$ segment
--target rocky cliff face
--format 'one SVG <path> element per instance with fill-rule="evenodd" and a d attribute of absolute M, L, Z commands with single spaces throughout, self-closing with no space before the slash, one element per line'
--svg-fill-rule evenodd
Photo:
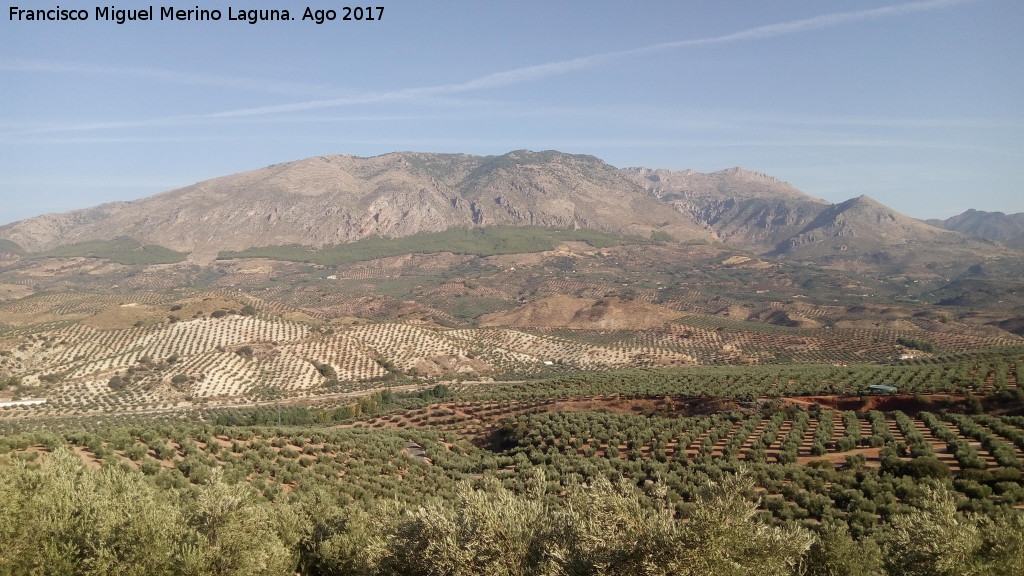
<path fill-rule="evenodd" d="M 642 168 L 623 169 L 625 175 L 665 202 L 707 228 L 719 239 L 728 244 L 761 252 L 768 246 L 774 246 L 786 240 L 815 218 L 829 204 L 825 201 L 808 196 L 790 185 L 767 175 L 737 167 L 708 174 L 691 170 L 683 171 L 653 170 Z"/>

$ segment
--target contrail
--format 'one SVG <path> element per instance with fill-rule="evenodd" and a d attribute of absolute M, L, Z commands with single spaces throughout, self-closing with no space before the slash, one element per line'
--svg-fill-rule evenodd
<path fill-rule="evenodd" d="M 147 120 L 85 124 L 67 127 L 50 127 L 13 132 L 17 134 L 88 130 L 123 127 L 138 127 L 150 125 L 189 124 L 205 120 L 249 117 L 345 106 L 386 102 L 403 102 L 519 84 L 590 68 L 632 56 L 688 47 L 759 40 L 833 27 L 855 22 L 900 16 L 978 2 L 983 0 L 928 0 L 871 9 L 822 15 L 793 21 L 760 26 L 718 36 L 669 42 L 529 66 L 491 74 L 460 83 L 410 88 L 385 92 L 367 93 L 341 98 L 311 100 L 287 104 L 158 118 Z M 257 82 L 243 79 L 214 79 L 208 76 L 188 75 L 151 69 L 117 69 L 98 67 L 92 70 L 101 73 L 130 73 L 162 80 L 201 84 L 216 84 L 245 89 L 257 89 Z M 64 71 L 65 63 L 21 62 L 0 64 L 0 69 L 28 69 Z M 302 90 L 309 87 L 299 85 L 267 83 L 263 88 L 270 91 Z"/>
<path fill-rule="evenodd" d="M 347 98 L 317 100 L 271 106 L 234 110 L 210 114 L 206 117 L 252 116 L 385 101 L 406 101 L 420 98 L 500 87 L 527 82 L 589 68 L 627 57 L 679 48 L 765 39 L 819 29 L 834 27 L 849 23 L 904 15 L 977 2 L 982 0 L 928 0 L 924 1 L 863 10 L 829 14 L 787 22 L 756 27 L 720 36 L 660 43 L 626 50 L 605 53 L 519 68 L 487 75 L 467 82 L 406 89 Z"/>

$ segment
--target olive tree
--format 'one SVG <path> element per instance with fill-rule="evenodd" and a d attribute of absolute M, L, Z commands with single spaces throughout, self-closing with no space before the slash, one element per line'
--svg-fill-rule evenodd
<path fill-rule="evenodd" d="M 982 543 L 981 535 L 976 522 L 959 514 L 956 508 L 955 494 L 937 483 L 925 486 L 916 511 L 892 516 L 885 539 L 885 556 L 888 569 L 895 576 L 963 576 L 984 573 L 978 565 L 977 559 Z"/>

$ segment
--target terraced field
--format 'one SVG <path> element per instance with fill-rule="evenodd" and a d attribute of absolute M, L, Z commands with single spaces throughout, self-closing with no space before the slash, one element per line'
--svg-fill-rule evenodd
<path fill-rule="evenodd" d="M 509 484 L 528 481 L 528 471 L 538 466 L 547 469 L 549 482 L 614 471 L 637 480 L 653 476 L 670 486 L 673 501 L 685 511 L 689 494 L 704 473 L 743 465 L 756 479 L 763 513 L 781 519 L 834 517 L 868 532 L 900 505 L 899 476 L 950 478 L 964 505 L 1024 506 L 1024 490 L 1019 485 L 1024 462 L 1024 416 L 965 413 L 956 410 L 970 406 L 963 396 L 941 412 L 871 409 L 871 403 L 833 409 L 810 398 L 748 402 L 679 396 L 629 397 L 620 394 L 539 399 L 487 400 L 460 399 L 457 390 L 454 398 L 351 420 L 354 405 L 323 404 L 320 408 L 288 409 L 284 420 L 308 419 L 311 423 L 301 430 L 273 426 L 275 409 L 261 409 L 269 426 L 254 428 L 209 423 L 233 420 L 231 409 L 215 408 L 193 415 L 206 424 L 189 426 L 165 420 L 155 428 L 130 423 L 108 428 L 74 426 L 62 435 L 87 467 L 117 464 L 152 475 L 172 474 L 201 485 L 217 468 L 251 484 L 272 500 L 304 483 L 343 486 L 345 497 L 356 500 L 383 490 L 396 491 L 398 482 L 446 483 L 454 475 L 496 474 Z M 32 460 L 52 450 L 54 440 L 40 444 L 24 435 L 0 438 L 0 455 L 11 450 L 16 458 Z M 885 398 L 890 407 L 921 400 L 910 397 Z M 398 490 L 399 498 L 416 499 L 415 492 Z M 339 427 L 329 423 L 338 416 L 350 419 Z"/>
<path fill-rule="evenodd" d="M 853 410 L 812 409 L 770 410 L 768 400 L 744 407 L 733 404 L 730 411 L 701 416 L 682 416 L 698 408 L 692 397 L 632 398 L 597 396 L 543 400 L 448 402 L 371 419 L 353 425 L 373 429 L 440 429 L 485 444 L 495 441 L 495 434 L 513 437 L 518 444 L 565 454 L 636 460 L 653 458 L 659 461 L 699 462 L 707 458 L 733 458 L 751 462 L 808 464 L 825 461 L 837 466 L 848 466 L 848 456 L 863 456 L 863 466 L 880 467 L 882 446 L 896 447 L 896 456 L 905 461 L 921 456 L 935 456 L 955 474 L 967 469 L 1021 468 L 1024 455 L 1024 422 L 1019 417 L 975 416 L 953 413 L 940 416 L 926 411 L 912 417 L 901 411 Z M 712 405 L 704 409 L 724 408 Z"/>
<path fill-rule="evenodd" d="M 671 518 L 691 518 L 710 479 L 747 478 L 743 493 L 755 521 L 765 526 L 799 526 L 810 531 L 834 524 L 864 543 L 891 531 L 890 524 L 918 508 L 922 489 L 941 490 L 957 513 L 958 526 L 1012 521 L 1024 507 L 1024 394 L 1019 386 L 1024 355 L 1020 349 L 992 349 L 919 359 L 900 366 L 697 366 L 566 372 L 523 381 L 433 383 L 411 376 L 396 377 L 397 365 L 373 357 L 375 344 L 404 360 L 424 353 L 482 358 L 477 330 L 444 330 L 418 325 L 366 324 L 336 329 L 274 322 L 269 316 L 229 315 L 168 324 L 161 330 L 191 323 L 206 324 L 203 352 L 173 360 L 138 362 L 122 373 L 121 389 L 85 378 L 66 385 L 64 413 L 23 406 L 0 409 L 0 474 L 13 470 L 47 470 L 50 461 L 71 457 L 82 470 L 124 471 L 161 488 L 189 493 L 225 481 L 278 508 L 305 501 L 317 514 L 327 494 L 351 519 L 383 501 L 415 509 L 429 496 L 445 503 L 470 489 L 491 494 L 498 486 L 551 506 L 564 506 L 575 488 L 617 480 L 616 494 L 632 494 L 637 506 L 656 506 Z M 361 362 L 377 367 L 380 381 L 343 384 L 337 377 L 346 370 L 355 371 L 337 351 L 362 346 Z M 918 392 L 874 397 L 838 392 L 878 381 L 895 381 Z M 286 359 L 301 357 L 306 374 L 294 374 L 290 388 L 274 374 L 286 370 Z M 238 344 L 235 328 L 282 341 Z M 167 383 L 166 374 L 201 370 L 205 377 Z M 524 333 L 523 346 L 566 337 Z M 97 331 L 95 340 L 110 349 L 118 348 Z M 33 342 L 48 353 L 60 343 Z M 158 328 L 136 328 L 140 340 Z M 92 398 L 87 405 L 74 403 L 76 397 Z"/>
<path fill-rule="evenodd" d="M 720 387 L 723 394 L 748 398 L 766 394 L 857 394 L 871 384 L 892 384 L 910 393 L 963 392 L 991 395 L 1018 385 L 1020 363 L 978 364 L 967 372 L 936 359 L 983 350 L 1024 345 L 1024 338 L 997 327 L 984 311 L 927 306 L 910 297 L 909 288 L 840 273 L 777 264 L 737 265 L 734 255 L 719 247 L 657 245 L 594 247 L 576 241 L 540 253 L 482 256 L 446 253 L 389 256 L 327 264 L 276 261 L 264 258 L 219 260 L 204 268 L 186 263 L 138 266 L 81 257 L 31 260 L 0 270 L 3 285 L 17 287 L 17 296 L 0 302 L 0 402 L 42 398 L 46 403 L 4 407 L 11 417 L 159 411 L 277 401 L 301 401 L 391 386 L 426 385 L 442 382 L 530 379 L 633 368 L 694 369 L 674 376 L 681 387 L 693 387 L 696 376 Z M 703 366 L 787 366 L 797 367 L 789 372 L 754 372 L 737 379 L 703 371 Z"/>
<path fill-rule="evenodd" d="M 16 384 L 0 391 L 0 401 L 26 398 L 45 399 L 46 403 L 6 407 L 11 415 L 64 415 L 112 410 L 145 411 L 357 392 L 385 384 L 520 377 L 637 367 L 788 364 L 796 367 L 784 377 L 793 393 L 858 393 L 873 384 L 892 384 L 905 391 L 924 393 L 966 391 L 989 395 L 1018 386 L 1021 362 L 964 364 L 928 363 L 938 352 L 964 354 L 1018 342 L 1012 338 L 863 328 L 813 329 L 759 325 L 692 313 L 656 329 L 639 331 L 554 328 L 446 328 L 414 317 L 403 322 L 327 321 L 289 306 L 227 291 L 204 293 L 77 295 L 39 295 L 3 304 L 5 314 L 35 319 L 37 323 L 0 334 L 0 376 Z M 727 388 L 746 382 L 755 395 L 778 389 L 781 373 L 768 370 L 729 380 Z M 933 351 L 926 353 L 906 348 L 905 342 L 921 342 L 924 337 Z M 679 373 L 682 381 L 690 381 L 698 372 Z M 880 362 L 889 367 L 866 368 Z M 729 394 L 749 394 L 733 388 Z"/>

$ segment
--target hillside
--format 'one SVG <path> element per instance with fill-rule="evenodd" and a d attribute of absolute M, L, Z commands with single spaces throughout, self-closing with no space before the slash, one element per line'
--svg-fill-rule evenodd
<path fill-rule="evenodd" d="M 1021 344 L 1019 283 L 998 275 L 1005 266 L 983 267 L 962 281 L 915 282 L 871 279 L 853 273 L 741 256 L 720 245 L 626 243 L 599 248 L 571 240 L 545 251 L 494 255 L 418 253 L 326 265 L 255 258 L 219 259 L 207 268 L 181 263 L 141 266 L 85 257 L 37 259 L 0 271 L 0 401 L 44 397 L 47 403 L 16 410 L 26 416 L 158 411 L 265 402 L 333 398 L 388 386 L 414 386 L 436 381 L 527 378 L 587 370 L 704 365 L 869 364 L 897 362 L 903 355 L 954 353 Z"/>
<path fill-rule="evenodd" d="M 730 245 L 763 253 L 794 235 L 808 222 L 812 221 L 829 204 L 822 200 L 810 197 L 797 189 L 768 175 L 737 168 L 706 174 L 690 170 L 682 171 L 654 170 L 643 168 L 623 169 L 623 174 L 678 211 L 686 214 L 710 231 L 718 239 Z"/>
<path fill-rule="evenodd" d="M 704 174 L 692 170 L 676 171 L 629 168 L 621 172 L 678 211 L 685 213 L 728 245 L 766 255 L 826 263 L 847 262 L 846 266 L 864 270 L 866 266 L 910 266 L 928 261 L 946 264 L 962 258 L 985 259 L 1001 253 L 999 248 L 921 222 L 899 213 L 867 196 L 860 196 L 835 205 L 810 196 L 786 183 L 767 175 L 739 168 Z"/>
<path fill-rule="evenodd" d="M 1024 249 L 1024 213 L 1006 214 L 999 212 L 989 212 L 970 209 L 962 213 L 944 220 L 934 219 L 926 220 L 928 224 L 942 228 L 959 232 L 971 236 L 990 240 L 999 241 L 1019 249 Z"/>
<path fill-rule="evenodd" d="M 979 257 L 997 252 L 994 248 L 972 240 L 962 235 L 937 228 L 901 214 L 865 195 L 826 208 L 797 234 L 777 246 L 775 252 L 780 254 L 823 255 L 845 252 L 875 259 L 881 262 L 896 258 L 926 260 L 944 252 L 949 255 L 973 253 Z"/>
<path fill-rule="evenodd" d="M 337 156 L 312 158 L 219 178 L 136 201 L 107 204 L 86 210 L 42 216 L 0 227 L 0 236 L 33 253 L 66 244 L 126 237 L 175 250 L 209 256 L 225 250 L 243 250 L 250 247 L 290 244 L 313 246 L 344 243 L 375 236 L 400 237 L 461 227 L 501 225 L 522 225 L 567 228 L 586 228 L 608 232 L 649 236 L 656 231 L 680 240 L 705 236 L 698 226 L 681 214 L 672 211 L 621 176 L 616 169 L 593 157 L 519 151 L 495 157 L 441 154 L 394 153 L 372 158 Z"/>
<path fill-rule="evenodd" d="M 906 217 L 866 196 L 830 205 L 770 176 L 736 168 L 707 174 L 613 167 L 591 156 L 519 151 L 499 156 L 397 153 L 371 158 L 340 156 L 307 159 L 213 180 L 144 199 L 32 219 L 0 227 L 0 384 L 3 397 L 36 396 L 49 399 L 37 412 L 66 414 L 158 409 L 355 393 L 392 381 L 534 377 L 551 371 L 606 370 L 638 366 L 887 363 L 913 353 L 914 345 L 947 354 L 1022 343 L 1024 256 L 992 241 L 974 239 Z"/>
<path fill-rule="evenodd" d="M 118 202 L 66 213 L 45 215 L 0 227 L 0 258 L 11 261 L 25 255 L 107 257 L 116 261 L 157 264 L 187 259 L 192 263 L 209 264 L 219 253 L 288 245 L 319 249 L 339 246 L 369 238 L 400 238 L 459 229 L 502 227 L 537 227 L 595 232 L 682 242 L 720 242 L 739 250 L 824 263 L 851 262 L 853 267 L 889 266 L 882 274 L 923 262 L 954 263 L 1006 255 L 1006 249 L 911 219 L 864 196 L 834 205 L 810 196 L 770 176 L 736 167 L 712 173 L 635 168 L 617 169 L 592 156 L 520 150 L 497 156 L 399 152 L 368 158 L 341 155 L 311 158 L 218 178 L 131 202 Z"/>

